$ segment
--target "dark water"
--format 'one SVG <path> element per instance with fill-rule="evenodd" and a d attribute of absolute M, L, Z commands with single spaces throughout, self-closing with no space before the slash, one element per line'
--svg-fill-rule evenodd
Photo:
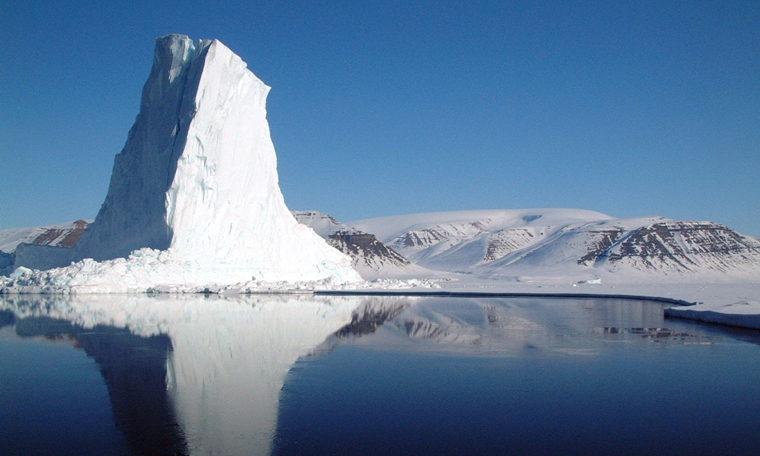
<path fill-rule="evenodd" d="M 760 333 L 663 318 L 661 304 L 646 301 L 547 299 L 369 298 L 363 297 L 299 297 L 202 298 L 94 297 L 60 300 L 0 299 L 0 454 L 728 454 L 755 454 L 760 445 Z"/>

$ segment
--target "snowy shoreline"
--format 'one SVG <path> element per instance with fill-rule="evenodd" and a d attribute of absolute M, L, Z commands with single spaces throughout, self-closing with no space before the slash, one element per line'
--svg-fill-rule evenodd
<path fill-rule="evenodd" d="M 645 300 L 685 306 L 694 306 L 698 303 L 677 299 L 654 296 L 596 293 L 565 293 L 515 292 L 488 292 L 466 291 L 416 291 L 394 290 L 370 290 L 315 290 L 312 294 L 322 296 L 396 296 L 425 297 L 450 297 L 473 298 L 513 298 L 530 297 L 564 299 L 562 298 L 579 299 L 591 298 L 598 299 Z"/>
<path fill-rule="evenodd" d="M 646 300 L 675 305 L 664 310 L 667 317 L 688 319 L 715 324 L 760 330 L 760 283 L 744 282 L 659 284 L 648 283 L 601 285 L 596 284 L 588 285 L 492 283 L 456 283 L 449 282 L 444 284 L 445 289 L 427 290 L 414 289 L 390 290 L 369 289 L 361 290 L 315 290 L 315 295 L 349 295 L 404 296 L 509 298 L 528 297 L 562 299 L 592 299 L 599 298 L 633 300 Z"/>
<path fill-rule="evenodd" d="M 690 308 L 665 308 L 665 315 L 667 317 L 687 319 L 708 323 L 759 330 L 760 330 L 760 302 L 754 301 L 743 301 L 727 304 L 704 304 Z"/>
<path fill-rule="evenodd" d="M 760 283 L 747 282 L 659 284 L 554 284 L 459 281 L 389 280 L 385 279 L 361 284 L 308 283 L 294 284 L 279 283 L 257 284 L 238 284 L 238 286 L 213 288 L 206 287 L 181 290 L 163 290 L 155 289 L 138 293 L 104 293 L 111 296 L 116 295 L 132 296 L 139 295 L 304 295 L 327 296 L 399 296 L 422 297 L 587 299 L 647 300 L 674 305 L 664 310 L 666 317 L 690 319 L 710 323 L 759 330 L 760 326 Z M 19 287 L 26 290 L 0 289 L 0 298 L 14 296 L 63 296 L 72 297 L 79 293 L 67 293 L 62 290 L 45 290 L 35 287 Z M 101 293 L 84 293 L 90 295 L 96 295 Z"/>

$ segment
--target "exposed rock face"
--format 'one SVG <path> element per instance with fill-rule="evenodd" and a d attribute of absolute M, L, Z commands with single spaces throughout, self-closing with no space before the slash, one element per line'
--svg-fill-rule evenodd
<path fill-rule="evenodd" d="M 534 243 L 544 235 L 533 228 L 515 228 L 513 229 L 506 229 L 497 231 L 491 234 L 488 238 L 487 250 L 483 262 L 490 262 L 498 260 L 510 253 L 517 251 Z"/>
<path fill-rule="evenodd" d="M 14 253 L 18 245 L 24 243 L 38 245 L 46 245 L 70 248 L 75 246 L 78 242 L 89 223 L 84 220 L 76 220 L 76 221 L 46 226 L 0 230 L 0 251 L 8 253 Z"/>
<path fill-rule="evenodd" d="M 623 235 L 625 231 L 623 228 L 592 230 L 587 231 L 587 244 L 588 252 L 578 260 L 578 264 L 589 265 L 593 265 L 595 261 L 604 255 Z"/>
<path fill-rule="evenodd" d="M 292 211 L 298 222 L 310 227 L 333 247 L 351 258 L 352 266 L 366 279 L 372 279 L 383 273 L 388 273 L 392 274 L 401 270 L 410 270 L 414 267 L 407 259 L 379 240 L 373 234 L 365 233 L 338 221 L 328 214 L 315 211 Z"/>
<path fill-rule="evenodd" d="M 73 226 L 69 229 L 57 227 L 53 227 L 49 228 L 44 232 L 38 235 L 32 242 L 33 244 L 42 245 L 49 245 L 69 248 L 73 247 L 77 244 L 88 225 L 88 222 L 82 220 L 73 221 Z"/>
<path fill-rule="evenodd" d="M 618 219 L 587 211 L 564 209 L 465 211 L 448 213 L 416 214 L 352 222 L 367 232 L 383 233 L 381 237 L 412 262 L 430 269 L 471 274 L 496 280 L 598 280 L 601 276 L 618 281 L 684 280 L 688 281 L 701 280 L 749 279 L 760 276 L 760 243 L 754 238 L 742 235 L 724 226 L 709 222 L 674 221 L 661 217 Z"/>
<path fill-rule="evenodd" d="M 615 238 L 611 234 L 606 242 L 612 242 L 610 246 L 601 245 L 583 257 L 597 261 L 601 258 L 613 265 L 620 263 L 627 263 L 641 269 L 686 272 L 693 272 L 701 267 L 720 272 L 726 272 L 741 266 L 760 263 L 760 242 L 750 237 L 742 235 L 722 225 L 706 222 L 667 221 L 642 227 L 634 230 L 621 239 L 623 233 L 619 231 Z"/>
<path fill-rule="evenodd" d="M 328 236 L 329 242 L 332 246 L 344 253 L 352 257 L 357 263 L 363 261 L 365 265 L 370 265 L 380 260 L 401 265 L 406 265 L 410 264 L 408 260 L 380 241 L 373 235 L 368 233 L 344 231 L 338 231 Z"/>
<path fill-rule="evenodd" d="M 455 223 L 443 225 L 438 225 L 434 227 L 424 229 L 407 231 L 389 242 L 394 248 L 409 249 L 423 249 L 451 239 L 471 238 L 485 232 L 490 221 L 486 219 L 474 221 L 470 223 Z"/>

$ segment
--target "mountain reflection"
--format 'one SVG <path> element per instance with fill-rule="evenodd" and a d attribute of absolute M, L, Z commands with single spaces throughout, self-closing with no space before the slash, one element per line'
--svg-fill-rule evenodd
<path fill-rule="evenodd" d="M 346 343 L 396 349 L 448 353 L 466 353 L 475 355 L 520 356 L 527 350 L 540 350 L 546 353 L 570 354 L 582 348 L 578 353 L 592 354 L 614 335 L 620 338 L 647 339 L 670 344 L 699 343 L 710 343 L 710 337 L 677 332 L 666 328 L 661 305 L 650 301 L 589 299 L 513 298 L 467 299 L 453 298 L 399 299 L 368 298 L 353 312 L 351 322 L 332 334 L 316 352 L 324 352 Z"/>
<path fill-rule="evenodd" d="M 40 297 L 0 297 L 0 327 L 13 326 L 19 337 L 42 337 L 65 341 L 81 348 L 97 362 L 108 389 L 116 425 L 126 436 L 133 452 L 142 454 L 270 454 L 277 429 L 280 393 L 292 367 L 300 359 L 328 353 L 345 344 L 371 346 L 375 349 L 467 354 L 480 356 L 594 355 L 609 341 L 635 340 L 675 344 L 711 343 L 711 337 L 666 328 L 661 305 L 643 301 L 563 299 L 478 299 L 287 295 L 234 297 L 143 296 L 88 296 L 68 298 Z M 280 439 L 276 451 L 288 451 Z"/>

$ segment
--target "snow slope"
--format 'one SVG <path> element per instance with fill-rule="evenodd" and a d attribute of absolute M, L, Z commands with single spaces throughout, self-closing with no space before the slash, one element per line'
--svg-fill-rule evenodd
<path fill-rule="evenodd" d="M 471 274 L 489 280 L 542 282 L 595 281 L 602 279 L 618 283 L 703 281 L 707 279 L 718 281 L 734 280 L 757 281 L 760 276 L 760 244 L 757 240 L 711 222 L 674 221 L 660 217 L 617 219 L 590 211 L 567 209 L 531 209 L 520 210 L 467 211 L 411 215 L 363 220 L 349 223 L 359 229 L 375 234 L 410 260 L 430 269 Z"/>
<path fill-rule="evenodd" d="M 292 211 L 298 222 L 310 227 L 336 249 L 351 257 L 354 269 L 358 271 L 365 280 L 373 280 L 378 278 L 431 277 L 436 273 L 414 264 L 376 238 L 373 234 L 366 233 L 338 221 L 328 214 L 315 211 Z"/>
<path fill-rule="evenodd" d="M 430 268 L 456 273 L 454 281 L 442 285 L 445 289 L 462 291 L 543 294 L 595 294 L 662 297 L 699 303 L 692 307 L 667 309 L 667 315 L 760 329 L 760 306 L 756 299 L 760 286 L 760 242 L 755 238 L 743 235 L 713 222 L 679 221 L 658 217 L 618 219 L 587 211 L 544 209 L 535 210 L 475 211 L 407 215 L 350 222 L 353 226 L 374 233 L 412 260 Z"/>
<path fill-rule="evenodd" d="M 23 228 L 0 230 L 0 251 L 7 253 L 14 253 L 18 245 L 24 243 L 65 247 L 72 247 L 76 245 L 89 222 L 82 220 L 69 222 L 47 226 Z"/>
<path fill-rule="evenodd" d="M 376 218 L 347 222 L 352 226 L 364 231 L 371 232 L 385 242 L 389 240 L 398 238 L 412 230 L 428 230 L 439 225 L 447 232 L 457 233 L 460 229 L 467 231 L 469 226 L 478 231 L 534 224 L 544 226 L 571 221 L 587 221 L 612 219 L 612 217 L 593 211 L 574 209 L 496 209 L 492 210 L 474 210 L 411 214 Z"/>
<path fill-rule="evenodd" d="M 275 154 L 266 117 L 266 97 L 270 89 L 254 75 L 240 58 L 217 40 L 201 40 L 196 44 L 183 34 L 157 38 L 153 68 L 143 90 L 141 108 L 124 148 L 116 157 L 108 194 L 95 220 L 87 229 L 69 257 L 61 259 L 59 266 L 87 259 L 112 262 L 93 268 L 78 267 L 41 276 L 52 280 L 58 288 L 79 287 L 79 291 L 143 291 L 163 283 L 195 285 L 239 283 L 252 280 L 283 281 L 311 281 L 334 277 L 342 281 L 358 281 L 361 277 L 350 267 L 350 259 L 329 246 L 311 230 L 296 222 L 286 206 L 279 188 Z M 108 273 L 124 267 L 134 275 L 146 262 L 130 260 L 139 249 L 154 259 L 148 267 L 156 273 L 142 274 L 144 278 L 152 278 L 137 289 L 119 286 L 120 274 Z M 37 256 L 30 252 L 26 255 L 17 255 L 15 266 L 38 267 Z M 81 273 L 86 269 L 97 272 L 97 276 Z M 160 251 L 166 254 L 151 254 L 147 251 Z M 127 258 L 126 264 L 114 260 Z"/>
<path fill-rule="evenodd" d="M 364 231 L 375 234 L 411 261 L 428 268 L 447 271 L 472 272 L 473 267 L 494 262 L 514 253 L 522 251 L 551 238 L 563 229 L 571 225 L 613 219 L 598 212 L 570 209 L 524 209 L 520 210 L 484 210 L 413 214 L 355 221 L 350 224 Z"/>
<path fill-rule="evenodd" d="M 55 267 L 68 260 L 71 253 L 71 249 L 77 244 L 89 222 L 82 220 L 70 222 L 48 226 L 0 230 L 0 275 L 8 275 L 13 272 L 17 256 L 28 257 L 35 256 L 34 263 L 48 267 Z"/>

